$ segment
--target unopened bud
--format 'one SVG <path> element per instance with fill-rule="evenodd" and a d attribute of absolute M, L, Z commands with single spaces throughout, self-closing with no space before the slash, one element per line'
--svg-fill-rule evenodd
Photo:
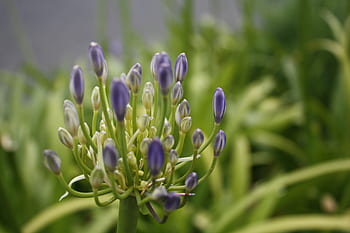
<path fill-rule="evenodd" d="M 215 91 L 213 99 L 213 108 L 214 118 L 216 123 L 220 123 L 222 120 L 226 110 L 226 101 L 224 93 L 222 89 L 221 88 L 217 88 Z"/>
<path fill-rule="evenodd" d="M 175 141 L 174 137 L 171 135 L 166 136 L 163 140 L 162 140 L 164 148 L 166 151 L 170 151 L 170 149 L 172 149 L 174 145 Z"/>
<path fill-rule="evenodd" d="M 183 88 L 180 81 L 177 81 L 174 86 L 172 90 L 171 98 L 172 104 L 173 105 L 177 105 L 182 98 L 183 96 Z"/>
<path fill-rule="evenodd" d="M 78 105 L 81 105 L 83 101 L 84 93 L 84 81 L 83 72 L 81 68 L 77 65 L 75 65 L 71 73 L 70 82 L 70 91 L 75 101 Z"/>
<path fill-rule="evenodd" d="M 61 160 L 57 153 L 51 150 L 46 149 L 43 153 L 44 159 L 44 163 L 47 168 L 48 169 L 52 172 L 57 175 L 59 175 L 61 170 Z"/>
<path fill-rule="evenodd" d="M 186 190 L 189 191 L 193 190 L 198 184 L 198 176 L 196 172 L 192 172 L 186 177 L 185 184 Z"/>
<path fill-rule="evenodd" d="M 150 119 L 149 121 L 149 116 L 145 114 L 141 116 L 140 116 L 137 121 L 138 127 L 141 131 L 141 132 L 145 132 L 143 131 L 148 127 L 149 123 Z"/>
<path fill-rule="evenodd" d="M 176 80 L 177 81 L 183 82 L 184 79 L 186 74 L 187 74 L 188 68 L 188 62 L 185 53 L 181 53 L 178 57 L 175 63 L 174 71 Z"/>
<path fill-rule="evenodd" d="M 118 151 L 117 150 L 113 144 L 106 144 L 103 151 L 103 159 L 105 166 L 110 172 L 114 172 L 115 168 L 116 168 L 119 157 Z"/>
<path fill-rule="evenodd" d="M 79 125 L 79 120 L 77 111 L 74 105 L 71 101 L 67 100 L 65 100 L 64 103 L 64 120 L 66 128 L 74 138 L 77 134 L 78 129 Z"/>
<path fill-rule="evenodd" d="M 141 85 L 142 79 L 141 75 L 142 75 L 142 71 L 141 66 L 139 63 L 136 63 L 130 70 L 127 76 L 126 80 L 127 84 L 133 93 L 138 93 Z M 141 73 L 140 72 L 141 70 Z"/>
<path fill-rule="evenodd" d="M 143 91 L 142 98 L 142 103 L 144 106 L 146 110 L 150 110 L 153 104 L 153 95 L 151 91 L 152 90 L 147 89 Z"/>
<path fill-rule="evenodd" d="M 155 200 L 160 201 L 164 201 L 166 198 L 168 194 L 168 193 L 165 187 L 164 186 L 160 186 L 160 187 L 155 188 L 155 190 L 153 191 L 151 195 L 152 195 L 152 199 Z"/>
<path fill-rule="evenodd" d="M 100 107 L 101 103 L 99 88 L 98 86 L 95 86 L 92 92 L 91 96 L 91 100 L 92 106 L 94 111 L 98 111 Z"/>
<path fill-rule="evenodd" d="M 220 130 L 217 134 L 214 141 L 214 156 L 219 156 L 223 150 L 226 144 L 226 136 L 223 130 Z"/>
<path fill-rule="evenodd" d="M 204 140 L 204 135 L 201 129 L 196 129 L 193 134 L 192 137 L 192 142 L 194 149 L 199 149 L 202 144 L 203 144 Z"/>
<path fill-rule="evenodd" d="M 164 203 L 164 208 L 166 212 L 170 212 L 175 210 L 179 208 L 180 206 L 181 199 L 180 199 L 179 195 L 173 192 L 170 193 L 169 192 Z"/>
<path fill-rule="evenodd" d="M 156 136 L 157 134 L 157 128 L 155 126 L 151 126 L 149 132 L 149 137 L 152 138 Z"/>
<path fill-rule="evenodd" d="M 129 103 L 126 108 L 126 110 L 125 119 L 131 121 L 132 119 L 133 113 L 133 109 L 131 105 Z"/>
<path fill-rule="evenodd" d="M 117 119 L 119 122 L 123 121 L 126 113 L 126 109 L 127 105 L 129 102 L 130 98 L 130 94 L 128 89 L 124 83 L 121 80 L 117 79 L 113 79 L 110 90 L 111 96 L 111 100 L 112 106 L 116 115 Z"/>
<path fill-rule="evenodd" d="M 98 189 L 103 182 L 104 180 L 104 174 L 102 169 L 97 166 L 96 166 L 92 172 L 90 178 L 90 182 L 93 189 Z"/>
<path fill-rule="evenodd" d="M 178 153 L 175 151 L 177 150 L 171 149 L 169 153 L 169 161 L 173 167 L 175 166 L 178 160 Z"/>
<path fill-rule="evenodd" d="M 191 129 L 192 125 L 192 118 L 190 117 L 184 117 L 181 122 L 180 129 L 183 133 L 186 133 Z"/>
<path fill-rule="evenodd" d="M 59 127 L 58 130 L 58 135 L 59 139 L 63 145 L 64 145 L 70 149 L 73 149 L 73 139 L 70 133 L 65 129 L 61 127 Z"/>
<path fill-rule="evenodd" d="M 189 103 L 185 98 L 178 106 L 176 109 L 175 116 L 175 120 L 178 126 L 180 127 L 182 119 L 185 117 L 190 115 L 190 107 Z"/>
<path fill-rule="evenodd" d="M 163 146 L 159 138 L 155 137 L 149 144 L 148 153 L 147 160 L 148 158 L 148 167 L 152 176 L 154 177 L 158 175 L 160 172 L 163 166 L 164 162 L 164 151 Z"/>
<path fill-rule="evenodd" d="M 168 136 L 171 132 L 172 131 L 172 127 L 170 123 L 166 118 L 165 120 L 163 132 L 163 136 L 165 137 Z"/>
<path fill-rule="evenodd" d="M 144 138 L 141 142 L 140 147 L 140 151 L 142 154 L 142 155 L 146 156 L 148 152 L 149 145 L 151 141 L 151 139 L 149 138 Z"/>

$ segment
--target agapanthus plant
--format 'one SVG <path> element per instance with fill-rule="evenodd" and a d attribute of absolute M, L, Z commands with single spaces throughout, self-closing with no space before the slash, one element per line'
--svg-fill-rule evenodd
<path fill-rule="evenodd" d="M 171 212 L 183 207 L 190 198 L 195 195 L 194 189 L 209 177 L 215 166 L 218 157 L 226 145 L 226 136 L 223 130 L 219 130 L 226 108 L 225 94 L 221 88 L 216 89 L 213 96 L 213 129 L 207 139 L 201 129 L 195 129 L 192 134 L 193 152 L 189 155 L 183 155 L 183 146 L 187 135 L 191 133 L 192 121 L 189 102 L 183 98 L 184 93 L 183 86 L 184 80 L 188 70 L 188 64 L 186 56 L 183 52 L 178 56 L 173 71 L 169 56 L 164 52 L 156 53 L 153 57 L 151 63 L 151 74 L 153 78 L 153 83 L 147 81 L 142 88 L 142 69 L 139 63 L 134 64 L 128 73 L 112 79 L 108 94 L 106 87 L 108 74 L 107 65 L 102 49 L 97 43 L 91 42 L 89 49 L 90 60 L 98 81 L 98 86 L 94 87 L 91 94 L 92 114 L 92 121 L 90 125 L 84 120 L 83 102 L 84 96 L 84 78 L 82 69 L 77 65 L 73 67 L 70 79 L 70 91 L 75 104 L 69 100 L 64 100 L 64 118 L 65 128 L 58 128 L 58 135 L 61 142 L 73 152 L 74 159 L 82 174 L 74 178 L 68 184 L 62 174 L 61 165 L 61 160 L 58 154 L 51 150 L 44 150 L 44 159 L 46 167 L 56 175 L 67 191 L 61 198 L 62 199 L 68 195 L 84 198 L 94 198 L 97 206 L 106 206 L 119 199 L 119 209 L 118 232 L 135 232 L 139 213 L 152 216 L 160 223 L 164 223 Z M 201 158 L 201 153 L 212 143 L 212 164 L 207 172 L 200 178 L 196 172 L 196 161 Z M 72 184 L 82 180 L 90 182 L 91 192 L 83 192 L 73 189 Z M 155 211 L 154 205 L 163 205 L 161 213 Z"/>

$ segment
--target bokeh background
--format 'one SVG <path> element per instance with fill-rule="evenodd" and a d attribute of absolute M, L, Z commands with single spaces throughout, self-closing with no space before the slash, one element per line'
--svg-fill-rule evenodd
<path fill-rule="evenodd" d="M 196 189 L 197 194 L 186 207 L 174 213 L 165 225 L 160 225 L 147 215 L 139 220 L 138 232 L 188 232 L 234 232 L 242 228 L 270 222 L 283 216 L 303 216 L 311 214 L 326 216 L 348 216 L 350 201 L 350 171 L 336 172 L 295 183 L 278 185 L 260 198 L 235 218 L 230 219 L 226 214 L 233 211 L 259 188 L 287 174 L 292 174 L 306 168 L 328 163 L 333 166 L 332 161 L 348 161 L 350 154 L 350 46 L 350 2 L 346 0 L 231 0 L 202 1 L 186 0 L 108 0 L 79 0 L 45 1 L 1 0 L 0 5 L 0 134 L 0 232 L 8 233 L 15 232 L 77 232 L 94 233 L 115 232 L 117 211 L 115 206 L 96 208 L 92 201 L 70 198 L 59 203 L 58 198 L 65 192 L 54 176 L 42 164 L 42 149 L 52 148 L 62 156 L 65 177 L 71 178 L 79 174 L 70 153 L 57 139 L 57 128 L 63 125 L 62 100 L 70 97 L 68 88 L 69 74 L 73 65 L 77 63 L 83 67 L 87 82 L 87 97 L 96 82 L 87 57 L 87 49 L 90 41 L 98 41 L 106 51 L 111 76 L 118 76 L 136 62 L 140 62 L 144 71 L 143 80 L 150 80 L 149 64 L 152 56 L 157 51 L 167 51 L 173 60 L 182 52 L 186 52 L 189 62 L 189 72 L 185 82 L 185 96 L 190 100 L 194 129 L 198 127 L 209 133 L 212 125 L 211 95 L 217 86 L 223 87 L 227 97 L 227 112 L 223 125 L 229 142 L 211 179 Z M 199 172 L 207 167 L 211 160 L 204 157 L 199 164 Z M 226 225 L 220 221 L 226 217 Z M 337 232 L 330 230 L 314 232 Z M 85 102 L 89 107 L 89 97 Z"/>

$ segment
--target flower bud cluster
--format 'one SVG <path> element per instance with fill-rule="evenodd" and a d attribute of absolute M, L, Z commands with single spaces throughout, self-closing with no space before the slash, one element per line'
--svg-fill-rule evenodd
<path fill-rule="evenodd" d="M 145 205 L 156 219 L 160 219 L 152 207 L 152 202 L 160 202 L 163 206 L 164 220 L 169 213 L 185 205 L 188 199 L 194 195 L 193 190 L 210 175 L 214 168 L 216 160 L 223 150 L 226 144 L 226 135 L 219 127 L 226 110 L 226 101 L 224 93 L 220 87 L 216 89 L 213 96 L 213 129 L 209 137 L 200 129 L 193 130 L 190 104 L 184 97 L 183 85 L 188 69 L 188 63 L 185 53 L 180 53 L 172 69 L 170 57 L 164 52 L 156 53 L 153 57 L 151 63 L 151 75 L 154 82 L 145 82 L 142 88 L 142 67 L 138 62 L 131 67 L 127 75 L 122 74 L 120 78 L 112 78 L 107 89 L 108 75 L 107 64 L 101 46 L 92 41 L 89 48 L 90 61 L 97 78 L 98 84 L 91 91 L 92 122 L 86 122 L 84 118 L 83 101 L 85 92 L 83 70 L 78 66 L 74 66 L 70 78 L 70 90 L 74 103 L 69 100 L 64 100 L 64 119 L 65 127 L 58 128 L 58 137 L 62 144 L 72 150 L 74 158 L 82 174 L 72 180 L 69 184 L 65 183 L 61 169 L 61 160 L 57 153 L 50 150 L 44 150 L 44 156 L 45 166 L 57 176 L 72 196 L 94 197 L 98 206 L 104 206 L 112 202 L 99 202 L 99 196 L 110 192 L 115 199 L 121 199 L 130 195 L 135 196 L 141 209 Z M 200 154 L 212 144 L 212 166 L 201 178 L 196 172 L 196 160 L 200 159 Z M 85 179 L 91 183 L 91 192 L 81 192 L 72 188 L 71 184 L 80 179 Z M 191 138 L 193 153 L 185 156 L 182 152 L 186 137 Z"/>

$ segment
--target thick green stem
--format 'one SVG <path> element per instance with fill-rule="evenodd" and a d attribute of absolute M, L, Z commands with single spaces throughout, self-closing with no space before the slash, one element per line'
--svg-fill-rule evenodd
<path fill-rule="evenodd" d="M 307 230 L 318 230 L 322 231 L 331 230 L 350 231 L 350 216 L 335 216 L 313 215 L 307 215 L 303 216 L 299 215 L 300 216 L 294 216 L 282 217 L 271 220 L 270 221 L 252 225 L 237 231 L 233 231 L 232 233 L 273 233 L 294 231 Z"/>
<path fill-rule="evenodd" d="M 137 202 L 135 197 L 131 196 L 127 198 L 122 200 L 120 200 L 119 209 L 119 213 L 117 229 L 117 233 L 136 233 L 138 216 L 139 215 L 138 210 Z"/>

